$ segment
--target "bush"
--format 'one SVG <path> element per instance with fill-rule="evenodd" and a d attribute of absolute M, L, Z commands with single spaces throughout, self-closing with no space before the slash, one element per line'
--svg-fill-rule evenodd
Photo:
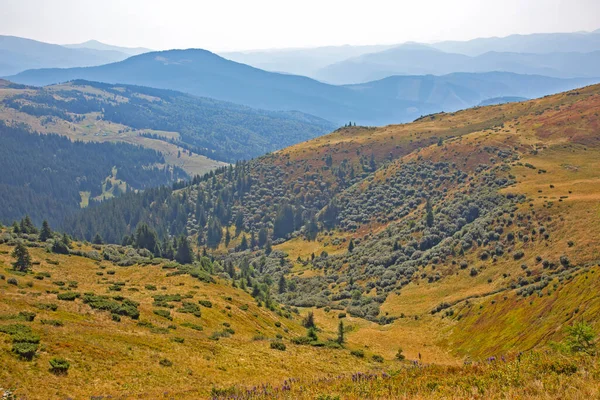
<path fill-rule="evenodd" d="M 22 342 L 14 342 L 13 345 L 12 351 L 22 358 L 26 360 L 32 360 L 36 353 L 38 348 L 38 343 Z"/>
<path fill-rule="evenodd" d="M 382 356 L 378 355 L 373 355 L 372 358 L 372 360 L 379 363 L 383 363 L 384 362 L 384 358 Z"/>
<path fill-rule="evenodd" d="M 171 361 L 166 358 L 159 360 L 159 365 L 165 367 L 171 367 L 173 365 L 172 361 Z"/>
<path fill-rule="evenodd" d="M 21 311 L 20 313 L 19 311 L 17 318 L 24 321 L 30 322 L 34 321 L 35 317 L 36 317 L 36 313 L 25 311 Z"/>
<path fill-rule="evenodd" d="M 51 372 L 57 375 L 63 375 L 67 374 L 69 367 L 70 369 L 70 364 L 66 359 L 60 358 L 54 357 L 56 358 L 53 358 L 49 361 L 51 368 L 50 367 Z"/>
<path fill-rule="evenodd" d="M 349 353 L 352 355 L 359 358 L 364 358 L 365 355 L 363 350 L 359 349 L 357 350 L 353 350 Z"/>
<path fill-rule="evenodd" d="M 58 320 L 52 320 L 42 319 L 41 322 L 44 325 L 48 325 L 56 327 L 60 327 L 64 326 L 64 323 L 62 321 Z"/>
<path fill-rule="evenodd" d="M 13 285 L 17 286 L 18 284 L 18 282 L 16 278 L 12 277 L 7 279 L 7 283 Z"/>
<path fill-rule="evenodd" d="M 80 294 L 76 292 L 65 292 L 63 293 L 59 293 L 57 296 L 58 300 L 69 301 L 74 301 L 75 299 L 80 297 Z"/>
<path fill-rule="evenodd" d="M 160 316 L 169 320 L 171 320 L 173 319 L 171 315 L 169 310 L 161 309 L 156 309 L 152 311 L 154 314 Z"/>
<path fill-rule="evenodd" d="M 279 341 L 274 341 L 270 343 L 270 348 L 282 351 L 284 351 L 286 350 L 286 346 L 283 342 Z"/>
<path fill-rule="evenodd" d="M 198 303 L 202 306 L 208 308 L 212 308 L 212 302 L 207 300 L 199 300 Z"/>

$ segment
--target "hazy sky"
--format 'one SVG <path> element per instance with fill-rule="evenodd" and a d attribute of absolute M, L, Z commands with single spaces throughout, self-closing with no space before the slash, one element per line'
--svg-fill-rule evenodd
<path fill-rule="evenodd" d="M 212 50 L 226 50 L 356 44 L 386 44 L 414 41 L 464 40 L 477 37 L 504 36 L 515 33 L 558 32 L 600 29 L 600 0 L 307 0 L 22 0 L 0 0 L 0 34 L 20 36 L 53 43 L 67 44 L 95 39 L 111 44 L 134 47 L 141 46 L 156 49 L 203 47 Z"/>

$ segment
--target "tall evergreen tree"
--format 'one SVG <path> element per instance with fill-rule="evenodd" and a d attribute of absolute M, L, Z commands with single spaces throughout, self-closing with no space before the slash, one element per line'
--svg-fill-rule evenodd
<path fill-rule="evenodd" d="M 281 294 L 285 293 L 287 289 L 287 283 L 284 274 L 281 274 L 278 284 L 278 292 Z"/>
<path fill-rule="evenodd" d="M 351 238 L 348 246 L 348 252 L 353 252 L 355 246 L 354 243 L 353 238 Z"/>
<path fill-rule="evenodd" d="M 274 224 L 273 234 L 275 238 L 282 238 L 286 236 L 294 231 L 294 211 L 291 205 L 286 203 L 281 205 L 279 209 L 275 219 Z"/>
<path fill-rule="evenodd" d="M 11 255 L 17 260 L 13 264 L 14 269 L 18 271 L 24 272 L 28 271 L 31 267 L 32 263 L 31 257 L 28 250 L 20 240 L 15 247 Z"/>
<path fill-rule="evenodd" d="M 426 204 L 426 223 L 428 227 L 432 227 L 434 222 L 434 217 L 433 210 L 429 199 L 428 197 Z"/>
<path fill-rule="evenodd" d="M 345 342 L 345 336 L 344 338 L 345 333 L 344 332 L 344 326 L 343 321 L 340 320 L 338 326 L 337 343 L 341 345 Z"/>
<path fill-rule="evenodd" d="M 187 238 L 182 235 L 178 241 L 178 245 L 175 257 L 176 261 L 181 264 L 191 264 L 193 261 L 193 253 L 191 247 Z"/>
<path fill-rule="evenodd" d="M 42 224 L 42 228 L 40 232 L 39 239 L 40 241 L 45 242 L 53 236 L 52 231 L 47 221 L 45 219 Z"/>

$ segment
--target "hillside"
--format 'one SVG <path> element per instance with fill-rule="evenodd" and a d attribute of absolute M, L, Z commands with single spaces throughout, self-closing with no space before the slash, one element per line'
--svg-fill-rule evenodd
<path fill-rule="evenodd" d="M 11 85 L 6 81 L 4 87 L 0 87 L 0 120 L 24 122 L 38 131 L 63 134 L 75 139 L 87 141 L 122 141 L 149 147 L 164 153 L 168 163 L 181 167 L 191 174 L 199 174 L 223 164 L 215 161 L 232 162 L 258 156 L 332 131 L 334 124 L 313 116 L 297 112 L 276 112 L 259 110 L 206 98 L 200 98 L 172 91 L 125 85 L 115 85 L 82 81 L 77 81 L 40 88 Z"/>
<path fill-rule="evenodd" d="M 81 67 L 106 64 L 107 63 L 119 61 L 126 59 L 129 55 L 115 49 L 81 48 L 68 48 L 63 46 L 41 42 L 29 39 L 11 36 L 0 36 L 0 77 L 15 74 L 29 69 L 42 68 L 60 68 Z"/>
<path fill-rule="evenodd" d="M 185 267 L 165 260 L 147 258 L 147 254 L 129 247 L 92 245 L 74 242 L 70 244 L 71 256 L 46 251 L 60 236 L 39 243 L 36 235 L 16 235 L 4 229 L 0 233 L 0 358 L 4 368 L 0 369 L 0 381 L 4 389 L 13 388 L 19 398 L 35 399 L 127 396 L 153 398 L 167 396 L 177 398 L 207 398 L 217 389 L 233 386 L 242 381 L 249 385 L 269 384 L 278 385 L 291 378 L 316 379 L 324 374 L 352 372 L 359 366 L 366 369 L 381 370 L 382 364 L 369 360 L 358 360 L 348 350 L 327 344 L 327 337 L 335 337 L 335 332 L 320 330 L 321 347 L 294 345 L 290 340 L 303 336 L 306 331 L 301 324 L 301 318 L 291 309 L 258 302 L 245 291 L 232 286 L 219 264 L 204 258 L 197 265 Z M 27 244 L 34 265 L 29 273 L 13 271 L 11 253 L 19 241 Z M 70 365 L 67 373 L 51 372 L 49 361 L 54 358 L 66 359 Z M 272 348 L 270 343 L 286 343 L 287 349 Z"/>
<path fill-rule="evenodd" d="M 50 315 L 56 311 L 37 311 L 44 319 L 61 320 L 65 327 L 42 324 L 39 316 L 25 325 L 39 336 L 40 347 L 31 367 L 10 352 L 10 344 L 29 343 L 13 332 L 0 356 L 33 386 L 42 382 L 62 395 L 127 393 L 151 397 L 166 390 L 174 397 L 319 398 L 492 397 L 596 397 L 597 359 L 591 348 L 571 347 L 569 329 L 599 330 L 600 226 L 598 222 L 600 191 L 600 145 L 599 130 L 600 84 L 534 100 L 424 116 L 413 123 L 375 128 L 349 126 L 265 156 L 219 169 L 172 188 L 166 187 L 128 194 L 83 211 L 65 221 L 65 230 L 82 240 L 121 243 L 127 247 L 70 243 L 71 258 L 44 252 L 43 248 L 66 239 L 57 237 L 42 245 L 36 233 L 20 234 L 5 231 L 0 259 L 6 266 L 19 239 L 29 245 L 34 258 L 33 273 L 19 275 L 7 266 L 6 275 L 16 279 L 18 288 L 5 282 L 4 302 L 21 306 L 0 320 L 0 327 L 24 321 L 36 303 L 56 302 L 60 319 Z M 49 374 L 47 361 L 56 355 L 71 360 L 70 381 Z M 99 348 L 107 349 L 121 362 L 91 361 Z M 81 294 L 72 304 L 54 300 L 54 295 L 69 291 Z M 154 296 L 153 284 L 161 294 L 191 294 L 193 301 Z M 88 307 L 119 311 L 121 321 Z M 203 326 L 200 336 L 190 328 L 190 323 Z M 214 307 L 204 310 L 201 300 L 210 300 Z M 201 317 L 193 316 L 198 301 Z"/>
<path fill-rule="evenodd" d="M 424 315 L 435 309 L 446 309 L 469 298 L 526 286 L 531 294 L 541 290 L 571 268 L 597 264 L 600 250 L 593 244 L 599 235 L 597 223 L 585 215 L 595 212 L 596 168 L 599 142 L 596 134 L 598 85 L 580 90 L 530 101 L 429 116 L 410 124 L 375 129 L 343 128 L 331 134 L 217 173 L 215 177 L 194 181 L 190 187 L 171 195 L 146 193 L 144 199 L 124 198 L 81 215 L 71 223 L 73 232 L 91 239 L 97 229 L 103 236 L 117 238 L 130 233 L 136 222 L 153 215 L 153 226 L 161 235 L 187 232 L 202 246 L 222 248 L 225 242 L 232 253 L 224 258 L 238 263 L 241 256 L 259 264 L 261 252 L 249 254 L 243 249 L 269 245 L 289 253 L 290 268 L 286 273 L 295 288 L 279 299 L 293 305 L 341 308 L 354 315 L 386 324 L 404 315 Z M 178 226 L 171 224 L 162 204 L 168 209 L 178 209 Z M 571 220 L 589 221 L 585 228 L 575 235 Z M 125 225 L 105 224 L 98 221 L 118 219 L 127 214 Z M 433 223 L 425 222 L 426 203 L 432 204 Z M 352 253 L 346 250 L 351 239 L 354 247 Z M 145 210 L 135 204 L 153 204 Z M 479 354 L 491 350 L 481 346 Z M 562 255 L 568 262 L 561 264 Z"/>

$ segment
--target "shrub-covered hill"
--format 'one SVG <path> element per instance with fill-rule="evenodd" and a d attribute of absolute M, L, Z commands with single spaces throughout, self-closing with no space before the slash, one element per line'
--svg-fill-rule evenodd
<path fill-rule="evenodd" d="M 164 189 L 127 196 L 85 211 L 66 223 L 69 231 L 90 241 L 97 232 L 110 241 L 130 240 L 140 222 L 148 225 L 161 237 L 184 234 L 220 259 L 237 283 L 249 289 L 258 280 L 271 281 L 270 295 L 289 306 L 326 308 L 325 316 L 337 312 L 381 324 L 383 331 L 370 331 L 380 339 L 373 345 L 390 358 L 394 353 L 386 342 L 400 345 L 397 338 L 412 330 L 433 329 L 442 336 L 430 340 L 455 355 L 485 356 L 492 352 L 530 349 L 560 335 L 563 326 L 579 318 L 598 321 L 598 309 L 594 301 L 581 308 L 600 257 L 600 227 L 598 219 L 600 140 L 598 134 L 600 86 L 589 87 L 536 100 L 428 116 L 409 124 L 376 128 L 348 127 L 322 137 L 200 177 L 176 190 Z M 569 293 L 560 312 L 550 306 L 559 293 Z M 498 318 L 492 312 L 504 301 L 510 316 Z M 406 353 L 414 358 L 425 350 L 411 343 Z M 494 331 L 493 336 L 478 330 L 481 323 Z M 572 290 L 577 281 L 588 289 Z"/>
<path fill-rule="evenodd" d="M 84 140 L 133 142 L 174 154 L 173 164 L 185 167 L 185 163 L 181 163 L 181 152 L 188 156 L 196 155 L 188 162 L 199 165 L 191 173 L 201 173 L 216 164 L 210 159 L 228 162 L 255 157 L 329 132 L 334 128 L 330 122 L 304 113 L 265 111 L 207 98 L 200 98 L 174 91 L 135 86 L 110 84 L 82 81 L 74 81 L 69 83 L 38 88 L 6 83 L 0 90 L 0 118 L 7 120 L 15 120 L 27 123 L 41 132 L 59 133 Z"/>
<path fill-rule="evenodd" d="M 0 120 L 0 215 L 0 222 L 9 223 L 28 214 L 38 226 L 45 219 L 57 225 L 69 214 L 91 201 L 114 197 L 129 191 L 135 191 L 172 183 L 189 176 L 180 168 L 166 165 L 164 156 L 157 151 L 125 143 L 100 143 L 72 141 L 65 137 L 53 134 L 43 135 L 31 131 L 24 125 L 8 125 Z"/>

